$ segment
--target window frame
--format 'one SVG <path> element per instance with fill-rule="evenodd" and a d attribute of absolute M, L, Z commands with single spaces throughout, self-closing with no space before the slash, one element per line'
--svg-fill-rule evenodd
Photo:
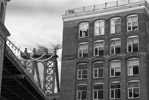
<path fill-rule="evenodd" d="M 137 42 L 138 46 L 138 51 L 135 52 L 139 52 L 139 37 L 137 36 L 129 36 L 128 38 L 127 36 L 127 53 L 132 53 L 134 52 L 133 47 L 134 42 L 133 44 L 133 42 L 129 43 L 128 42 L 129 42 L 128 39 L 138 38 L 138 44 Z M 129 45 L 131 45 L 131 51 L 129 52 Z"/>
<path fill-rule="evenodd" d="M 131 58 L 127 60 L 127 75 L 129 76 L 133 76 L 141 74 L 140 73 L 140 65 L 139 67 L 140 63 L 140 59 L 138 58 Z M 137 65 L 135 65 L 132 66 L 132 64 L 130 67 L 129 62 L 130 61 L 135 61 L 133 60 L 138 60 L 138 66 L 137 64 L 138 68 L 138 74 L 134 74 L 133 71 L 133 67 Z M 132 74 L 128 74 L 130 73 L 130 69 L 128 68 L 132 67 Z"/>
<path fill-rule="evenodd" d="M 99 40 L 94 42 L 94 56 L 99 56 L 103 56 L 105 51 L 105 41 L 103 40 Z M 103 47 L 101 46 L 97 48 L 95 47 L 95 43 L 102 43 L 103 41 Z M 103 50 L 103 55 L 100 55 L 99 52 L 100 48 L 104 49 Z M 95 53 L 96 53 L 95 49 L 99 50 L 97 51 L 97 55 Z"/>
<path fill-rule="evenodd" d="M 77 37 L 82 38 L 89 37 L 89 22 L 81 22 L 80 24 L 79 22 L 79 27 L 78 32 L 79 30 L 78 34 L 79 33 L 78 35 L 80 36 Z M 80 30 L 81 32 L 81 25 L 83 28 L 83 24 L 84 26 L 86 23 L 88 27 L 87 30 L 87 35 L 86 37 L 85 33 L 82 32 L 82 35 L 81 37 L 80 33 L 81 35 Z M 86 29 L 82 30 L 83 31 Z"/>
<path fill-rule="evenodd" d="M 88 49 L 89 43 L 87 42 L 81 42 L 83 43 L 79 43 L 78 46 L 78 58 L 83 58 L 84 58 L 84 50 L 86 50 L 86 49 L 80 49 L 80 45 L 82 45 L 86 44 L 87 46 L 87 55 L 87 57 L 89 52 Z M 81 57 L 80 56 L 80 50 L 81 52 Z"/>
<path fill-rule="evenodd" d="M 131 99 L 140 98 L 141 94 L 140 93 L 140 81 L 138 80 L 130 80 L 132 81 L 128 81 L 127 84 L 127 89 L 128 95 L 128 99 Z M 139 97 L 134 97 L 133 92 L 134 88 L 138 88 L 139 90 Z M 131 87 L 130 89 L 129 87 L 129 83 L 133 83 L 134 82 L 138 82 L 139 87 L 133 87 L 133 88 Z M 129 91 L 131 88 L 132 91 L 132 97 L 129 97 Z"/>
<path fill-rule="evenodd" d="M 110 42 L 110 53 L 111 55 L 120 54 L 121 52 L 121 38 L 113 38 L 115 39 L 111 39 Z M 120 45 L 116 45 L 116 42 L 113 46 L 112 44 L 111 46 L 111 41 L 116 41 L 119 40 L 120 41 Z M 116 47 L 120 47 L 120 53 L 116 53 Z M 112 53 L 111 49 L 112 51 L 112 46 L 114 47 L 114 53 Z"/>
<path fill-rule="evenodd" d="M 97 97 L 99 93 L 98 92 L 99 90 L 103 90 L 103 99 L 102 100 L 104 99 L 104 83 L 100 82 L 96 82 L 98 83 L 94 83 L 93 85 L 93 91 L 92 89 L 93 93 L 92 91 L 93 95 L 93 100 L 101 100 L 99 98 L 95 99 L 94 98 L 94 93 L 96 90 L 97 94 Z M 94 87 L 94 85 L 97 85 L 98 84 L 102 85 L 101 84 L 103 85 L 103 89 L 99 89 L 95 90 Z"/>
<path fill-rule="evenodd" d="M 110 82 L 110 99 L 121 99 L 122 94 L 121 93 L 121 82 L 119 81 L 112 81 L 114 82 Z M 119 83 L 120 84 L 120 88 L 111 89 L 111 84 L 113 83 Z M 116 94 L 115 93 L 116 89 L 120 89 L 120 98 L 115 98 Z M 111 98 L 111 90 L 114 90 L 114 98 Z"/>
<path fill-rule="evenodd" d="M 78 64 L 77 65 L 77 80 L 87 79 L 88 77 L 88 64 L 86 63 L 80 63 Z M 86 68 L 79 68 L 79 65 L 86 65 Z M 86 71 L 86 74 L 83 74 L 83 71 Z M 86 75 L 86 78 L 85 78 L 82 76 Z M 81 77 L 79 77 L 80 75 Z"/>
<path fill-rule="evenodd" d="M 122 64 L 121 66 L 121 60 L 117 59 L 113 60 L 111 60 L 110 63 L 110 77 L 120 77 L 121 75 L 121 68 Z M 112 76 L 111 74 L 113 73 L 111 72 L 113 67 L 111 65 L 112 62 L 120 62 L 120 66 L 118 67 L 114 67 L 114 75 Z M 116 68 L 120 68 L 120 75 L 118 76 L 116 76 Z"/>
<path fill-rule="evenodd" d="M 116 32 L 116 25 L 120 25 L 120 31 L 121 33 L 121 17 L 114 17 L 110 19 L 110 34 L 114 34 L 119 33 L 119 32 Z M 112 26 L 112 21 L 113 21 L 119 18 L 120 19 L 120 23 L 113 25 Z M 112 28 L 113 26 L 115 30 L 114 29 L 114 33 L 112 32 Z"/>
<path fill-rule="evenodd" d="M 98 62 L 94 62 L 93 65 L 93 79 L 103 78 L 104 76 L 104 62 L 102 61 L 96 61 Z M 103 63 L 103 67 L 101 68 L 94 68 L 94 64 L 96 63 Z M 102 69 L 103 70 L 102 75 L 103 73 L 102 77 L 99 77 L 99 70 Z M 97 77 L 95 77 L 95 70 L 97 70 Z"/>
<path fill-rule="evenodd" d="M 82 99 L 83 98 L 78 99 L 78 95 L 80 91 L 81 93 L 81 98 L 82 96 L 82 92 L 85 91 L 86 91 L 86 99 L 83 99 L 83 100 L 87 100 L 87 84 L 78 84 L 77 87 L 77 98 L 75 99 L 80 100 L 82 100 Z M 83 85 L 86 86 L 86 90 L 78 90 L 78 87 L 82 85 L 83 87 Z"/>
<path fill-rule="evenodd" d="M 140 30 L 139 29 L 138 16 L 138 14 L 134 14 L 127 16 L 127 32 L 132 31 Z M 134 21 L 132 21 L 128 22 L 128 18 L 135 17 L 136 15 L 137 19 L 137 29 L 133 30 L 133 25 Z M 129 24 L 128 26 L 128 24 L 130 23 L 131 30 L 128 29 Z"/>
<path fill-rule="evenodd" d="M 105 20 L 96 20 L 94 23 L 94 36 L 98 36 L 105 35 Z M 97 35 L 96 30 L 96 28 L 103 30 L 103 34 L 99 32 Z M 96 23 L 100 23 L 99 24 L 99 27 L 96 27 Z M 103 26 L 101 25 L 100 24 L 101 23 L 103 22 Z"/>

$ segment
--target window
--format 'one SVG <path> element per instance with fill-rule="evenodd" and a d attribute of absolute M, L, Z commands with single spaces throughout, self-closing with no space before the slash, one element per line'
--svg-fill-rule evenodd
<path fill-rule="evenodd" d="M 88 37 L 89 33 L 89 23 L 87 22 L 82 22 L 84 23 L 80 23 L 79 26 L 79 38 L 86 37 Z"/>
<path fill-rule="evenodd" d="M 93 100 L 103 100 L 103 91 L 104 91 L 103 87 L 103 83 L 95 83 L 93 87 Z"/>
<path fill-rule="evenodd" d="M 104 35 L 104 33 L 105 21 L 103 20 L 97 20 L 99 21 L 95 21 L 94 26 L 94 36 L 103 35 Z"/>
<path fill-rule="evenodd" d="M 139 43 L 138 36 L 130 36 L 132 37 L 128 37 L 127 42 L 127 51 L 128 53 L 133 52 L 138 52 L 139 50 Z"/>
<path fill-rule="evenodd" d="M 87 63 L 80 63 L 82 64 L 78 64 L 77 69 L 77 79 L 86 79 L 87 77 Z"/>
<path fill-rule="evenodd" d="M 95 62 L 93 66 L 93 78 L 98 78 L 103 77 L 103 70 L 104 72 L 103 64 L 105 64 L 101 61 L 102 62 Z"/>
<path fill-rule="evenodd" d="M 110 62 L 110 76 L 113 77 L 120 76 L 121 74 L 121 61 L 119 60 L 114 60 Z"/>
<path fill-rule="evenodd" d="M 94 56 L 103 56 L 104 54 L 104 41 L 102 40 L 100 41 L 96 41 L 94 44 Z"/>
<path fill-rule="evenodd" d="M 87 100 L 87 85 L 83 84 L 79 85 L 78 84 L 77 91 L 77 100 Z"/>
<path fill-rule="evenodd" d="M 81 43 L 79 44 L 78 53 L 78 57 L 81 58 L 89 56 L 88 55 L 88 43 Z"/>
<path fill-rule="evenodd" d="M 110 21 L 110 32 L 111 34 L 115 33 L 119 33 L 121 30 L 121 18 L 119 17 L 114 17 L 116 18 L 112 18 Z"/>
<path fill-rule="evenodd" d="M 110 98 L 112 99 L 116 99 L 121 98 L 121 87 L 120 82 L 112 82 L 110 85 Z"/>
<path fill-rule="evenodd" d="M 110 51 L 111 54 L 120 54 L 121 48 L 121 41 L 118 37 L 117 39 L 113 39 L 111 40 Z"/>
<path fill-rule="evenodd" d="M 131 15 L 127 17 L 127 31 L 131 31 L 138 30 L 138 15 Z"/>
<path fill-rule="evenodd" d="M 133 59 L 129 59 L 128 62 L 128 76 L 136 75 L 139 74 L 139 59 L 137 58 L 131 58 Z"/>
<path fill-rule="evenodd" d="M 135 81 L 129 81 L 128 84 L 128 98 L 139 98 L 140 96 L 140 90 L 139 81 L 137 80 L 133 80 Z"/>

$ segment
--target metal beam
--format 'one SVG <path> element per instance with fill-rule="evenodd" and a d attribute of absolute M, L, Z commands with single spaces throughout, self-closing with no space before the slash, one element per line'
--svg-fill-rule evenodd
<path fill-rule="evenodd" d="M 11 90 L 7 87 L 2 85 L 2 87 L 3 87 L 9 91 L 13 94 L 17 96 L 19 98 L 21 99 L 19 100 L 23 100 L 19 95 Z"/>
<path fill-rule="evenodd" d="M 5 79 L 24 79 L 25 76 L 22 74 L 19 74 L 15 75 L 4 75 L 2 76 L 4 80 Z"/>
<path fill-rule="evenodd" d="M 34 96 L 33 93 L 32 93 L 20 82 L 16 79 L 17 83 L 21 85 L 28 93 L 32 95 L 32 97 L 33 97 L 37 100 L 38 100 L 37 97 Z"/>

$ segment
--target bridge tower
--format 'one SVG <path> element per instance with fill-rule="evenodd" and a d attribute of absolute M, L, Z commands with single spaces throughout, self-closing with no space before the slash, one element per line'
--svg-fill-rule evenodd
<path fill-rule="evenodd" d="M 59 79 L 58 70 L 57 59 L 58 55 L 55 53 L 57 52 L 55 49 L 53 53 L 48 53 L 48 52 L 47 48 L 45 51 L 36 51 L 36 49 L 34 49 L 32 53 L 28 53 L 27 49 L 26 47 L 24 53 L 21 54 L 22 60 L 21 58 L 22 63 L 24 66 L 28 71 L 34 78 L 34 79 L 37 83 L 40 88 L 44 91 L 47 96 L 48 96 L 49 100 L 58 100 L 59 96 L 56 95 L 54 95 L 59 93 Z"/>

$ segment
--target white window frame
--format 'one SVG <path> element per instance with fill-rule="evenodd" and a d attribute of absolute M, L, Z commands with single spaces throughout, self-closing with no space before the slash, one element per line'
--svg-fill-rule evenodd
<path fill-rule="evenodd" d="M 80 38 L 89 37 L 89 22 L 83 22 L 79 24 L 79 33 L 78 31 L 79 35 L 79 39 Z M 87 33 L 88 32 L 86 37 L 85 33 L 82 32 L 82 37 L 80 35 L 81 26 L 86 25 L 84 24 L 88 24 L 87 27 L 88 25 L 87 31 L 88 29 Z M 85 30 L 85 29 L 84 28 L 84 30 Z"/>
<path fill-rule="evenodd" d="M 86 70 L 88 73 L 88 70 L 87 69 L 81 69 L 83 70 L 79 69 L 77 71 L 77 79 L 87 79 L 88 78 L 83 78 L 83 71 Z M 79 72 L 81 72 L 81 77 L 79 78 Z"/>
<path fill-rule="evenodd" d="M 131 58 L 127 60 L 127 70 L 128 76 L 130 76 L 139 75 L 140 73 L 139 63 L 138 66 L 138 74 L 134 74 L 133 71 L 131 75 L 129 72 L 130 72 L 130 69 L 128 68 L 132 67 L 132 72 L 133 70 L 134 64 L 133 66 L 128 64 L 129 60 L 130 61 L 138 60 L 138 64 L 140 60 L 138 59 L 140 58 Z"/>
<path fill-rule="evenodd" d="M 137 17 L 137 29 L 136 29 L 137 31 L 139 27 L 138 26 L 138 14 L 135 14 L 127 16 L 127 31 L 134 31 L 133 28 L 133 21 L 132 20 L 129 22 L 128 23 L 128 18 L 135 17 Z M 128 30 L 128 26 L 130 25 L 128 25 L 130 22 L 131 28 L 131 30 Z"/>
<path fill-rule="evenodd" d="M 82 45 L 86 44 L 87 46 L 87 55 L 88 53 L 88 42 L 81 42 L 83 43 L 79 43 L 78 48 L 78 58 L 82 58 L 85 56 L 83 56 L 84 52 L 85 49 L 80 49 L 80 44 L 81 45 Z M 80 50 L 81 50 L 81 57 L 79 56 L 80 52 Z"/>
<path fill-rule="evenodd" d="M 134 87 L 132 88 L 133 87 L 129 88 L 129 86 L 127 92 L 128 90 L 128 99 L 131 99 L 140 98 L 140 94 L 141 96 L 140 92 L 140 81 L 138 80 L 132 80 L 128 82 L 127 85 L 128 87 L 129 85 L 129 83 L 134 82 L 138 82 L 139 86 L 139 87 Z M 139 97 L 136 97 L 132 96 L 134 97 L 129 97 L 129 90 L 132 90 L 132 94 L 133 96 L 133 91 L 135 88 L 139 88 Z"/>
<path fill-rule="evenodd" d="M 97 63 L 103 63 L 103 64 L 105 63 L 102 61 L 98 61 L 100 62 L 94 62 L 93 65 L 93 77 L 94 79 L 99 78 L 103 78 L 104 77 L 104 64 L 103 66 L 102 68 L 94 68 L 94 64 Z M 103 76 L 101 77 L 99 77 L 99 69 L 103 69 Z M 97 70 L 97 77 L 95 77 L 95 70 Z"/>
<path fill-rule="evenodd" d="M 103 51 L 105 51 L 105 41 L 103 40 L 97 40 L 99 41 L 95 41 L 94 44 L 94 56 L 100 56 L 99 53 L 100 48 L 103 48 Z M 101 43 L 99 42 L 103 42 L 103 46 L 104 47 L 100 46 L 97 48 L 95 47 L 95 43 Z M 98 49 L 97 55 L 95 55 L 95 49 Z M 104 56 L 104 53 L 103 54 Z"/>
<path fill-rule="evenodd" d="M 114 49 L 114 53 L 113 54 L 116 54 L 116 47 L 120 47 L 120 53 L 121 51 L 121 38 L 113 38 L 115 39 L 111 39 L 110 42 L 110 54 L 112 54 L 111 49 L 112 51 L 111 47 L 112 48 L 113 45 Z M 115 45 L 117 44 L 111 45 L 111 41 L 118 41 L 116 40 L 120 40 L 120 45 Z"/>
<path fill-rule="evenodd" d="M 128 43 L 128 39 L 138 38 L 138 52 L 139 50 L 139 37 L 137 36 L 131 36 L 127 38 L 127 52 L 129 53 L 134 52 L 133 47 L 133 41 L 132 43 Z M 131 52 L 129 52 L 129 45 L 131 45 Z"/>
<path fill-rule="evenodd" d="M 94 36 L 104 35 L 105 33 L 105 20 L 98 20 L 94 22 Z M 100 31 L 97 35 L 96 30 L 96 29 L 101 30 L 102 30 L 103 30 L 103 34 L 102 31 L 101 32 L 100 34 Z M 99 26 L 98 27 L 96 26 L 98 22 Z M 103 23 L 103 26 L 100 24 Z"/>
<path fill-rule="evenodd" d="M 97 84 L 102 84 L 103 85 L 103 89 L 94 90 L 94 87 L 93 90 L 93 100 L 103 100 L 104 98 L 104 83 L 98 82 L 99 83 L 94 83 L 94 85 L 93 86 Z M 103 99 L 97 99 L 99 98 L 95 99 L 94 98 L 94 93 L 96 90 L 97 94 L 98 97 L 98 90 L 103 90 Z"/>
<path fill-rule="evenodd" d="M 85 90 L 78 90 L 78 87 L 79 85 L 85 85 L 87 89 L 87 84 L 79 84 L 77 85 L 77 100 L 82 100 L 82 98 L 81 99 L 78 99 L 78 93 L 81 92 L 81 96 L 83 91 L 85 91 Z M 83 100 L 87 100 L 87 99 L 83 99 Z M 87 90 L 86 90 L 86 93 L 87 93 Z M 88 95 L 86 94 L 86 96 Z M 86 97 L 87 98 L 87 97 Z"/>
<path fill-rule="evenodd" d="M 119 77 L 121 76 L 121 60 L 111 60 L 110 63 L 110 77 Z M 113 76 L 111 75 L 112 73 L 111 72 L 113 67 L 111 65 L 112 62 L 120 62 L 120 66 L 118 66 L 120 67 L 114 66 L 114 75 Z M 118 76 L 115 75 L 116 72 L 116 68 L 120 68 L 120 75 Z"/>
<path fill-rule="evenodd" d="M 116 25 L 120 25 L 121 27 L 121 17 L 113 17 L 115 18 L 111 18 L 110 21 L 110 34 L 114 34 L 117 33 L 116 30 Z M 112 26 L 112 21 L 116 21 L 115 20 L 119 18 L 120 19 L 120 23 L 113 25 Z M 113 28 L 115 29 L 113 33 L 112 31 L 112 27 Z M 116 22 L 114 22 L 114 23 L 115 23 Z M 121 29 L 120 28 L 120 30 L 121 30 Z"/>
<path fill-rule="evenodd" d="M 113 81 L 115 82 L 111 82 L 110 85 L 110 99 L 121 99 L 122 94 L 121 93 L 121 85 L 120 81 Z M 111 83 L 119 83 L 120 84 L 120 88 L 111 89 Z M 116 89 L 120 89 L 120 98 L 115 98 L 115 91 Z M 114 90 L 114 98 L 111 98 L 111 90 Z"/>

